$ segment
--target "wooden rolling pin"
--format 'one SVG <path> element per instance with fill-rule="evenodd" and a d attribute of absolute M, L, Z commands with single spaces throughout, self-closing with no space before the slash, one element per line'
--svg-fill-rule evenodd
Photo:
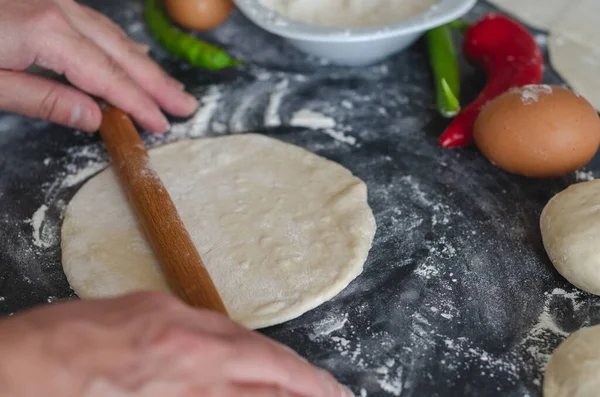
<path fill-rule="evenodd" d="M 163 272 L 173 292 L 185 302 L 195 307 L 208 309 L 226 314 L 226 309 L 216 288 L 192 240 L 183 223 L 169 194 L 149 162 L 149 156 L 143 143 L 129 116 L 122 111 L 109 105 L 102 104 L 103 116 L 100 133 L 108 150 L 114 168 L 125 190 L 149 241 L 162 267 Z"/>

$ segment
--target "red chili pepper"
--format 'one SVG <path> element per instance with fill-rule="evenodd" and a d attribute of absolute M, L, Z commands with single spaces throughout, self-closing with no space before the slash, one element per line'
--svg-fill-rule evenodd
<path fill-rule="evenodd" d="M 481 110 L 486 103 L 512 88 L 541 83 L 544 69 L 544 60 L 540 49 L 534 38 L 526 28 L 519 23 L 503 15 L 492 13 L 485 16 L 466 31 L 463 52 L 470 62 L 483 68 L 487 76 L 487 84 L 476 100 L 458 114 L 442 135 L 439 141 L 443 147 L 448 148 L 465 146 L 471 143 L 473 138 L 473 126 Z"/>

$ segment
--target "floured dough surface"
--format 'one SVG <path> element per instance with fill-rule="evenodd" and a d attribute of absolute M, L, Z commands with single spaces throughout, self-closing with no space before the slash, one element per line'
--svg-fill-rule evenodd
<path fill-rule="evenodd" d="M 548 43 L 551 62 L 556 71 L 568 82 L 572 89 L 584 97 L 593 104 L 596 109 L 600 109 L 600 80 L 598 76 L 600 72 L 600 49 L 590 48 L 578 42 L 568 38 L 557 36 L 551 36 Z"/>
<path fill-rule="evenodd" d="M 600 2 L 597 0 L 578 0 L 567 2 L 568 6 L 561 15 L 550 28 L 553 35 L 567 38 L 578 43 L 586 46 L 589 48 L 600 48 L 598 42 L 598 36 L 600 33 L 600 28 L 598 24 L 598 15 L 600 12 Z"/>
<path fill-rule="evenodd" d="M 540 0 L 487 0 L 490 4 L 494 5 L 503 11 L 520 19 L 525 23 L 539 29 L 546 30 L 551 27 L 553 22 L 559 18 L 564 11 L 573 0 L 546 0 L 540 3 Z"/>
<path fill-rule="evenodd" d="M 541 214 L 540 223 L 544 247 L 557 271 L 575 286 L 588 292 L 600 295 L 600 231 L 600 179 L 587 182 L 574 184 L 551 199 Z"/>
<path fill-rule="evenodd" d="M 553 354 L 546 369 L 544 384 L 544 397 L 598 397 L 600 388 L 600 326 L 582 329 L 568 337 Z"/>
<path fill-rule="evenodd" d="M 600 85 L 598 81 L 598 74 L 600 70 L 600 43 L 598 39 L 600 32 L 600 25 L 597 18 L 600 13 L 600 0 L 579 0 L 569 3 L 569 7 L 551 28 L 549 43 L 549 52 L 552 64 L 556 70 L 574 90 L 591 102 L 596 109 L 600 109 Z"/>
<path fill-rule="evenodd" d="M 151 162 L 170 193 L 233 319 L 251 328 L 265 327 L 295 318 L 335 296 L 361 273 L 376 230 L 375 220 L 368 204 L 366 185 L 343 167 L 298 147 L 259 135 L 248 134 L 178 142 L 150 151 Z M 81 298 L 109 297 L 140 290 L 169 291 L 159 266 L 119 185 L 112 169 L 107 169 L 86 183 L 74 197 L 67 208 L 62 230 L 63 268 L 72 287 Z"/>

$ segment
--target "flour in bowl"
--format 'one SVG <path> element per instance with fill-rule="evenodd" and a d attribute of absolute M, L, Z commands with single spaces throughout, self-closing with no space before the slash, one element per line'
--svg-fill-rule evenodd
<path fill-rule="evenodd" d="M 312 24 L 330 27 L 349 28 L 356 28 L 378 26 L 394 23 L 417 15 L 427 11 L 439 1 L 436 0 L 260 0 L 263 6 L 273 10 L 285 17 L 294 20 Z"/>

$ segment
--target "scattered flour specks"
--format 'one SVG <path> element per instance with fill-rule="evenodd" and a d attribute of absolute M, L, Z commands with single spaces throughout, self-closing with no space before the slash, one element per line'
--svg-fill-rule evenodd
<path fill-rule="evenodd" d="M 356 138 L 347 135 L 342 132 L 334 130 L 335 129 L 326 129 L 322 131 L 331 137 L 336 140 L 350 145 L 355 145 L 356 143 Z"/>
<path fill-rule="evenodd" d="M 46 212 L 49 208 L 45 205 L 40 206 L 33 215 L 30 221 L 27 221 L 32 225 L 33 231 L 33 244 L 40 248 L 47 248 L 50 246 L 49 242 L 42 240 L 41 235 L 42 227 L 46 216 Z"/>
<path fill-rule="evenodd" d="M 559 327 L 552 311 L 552 305 L 558 300 L 567 300 L 576 312 L 579 309 L 584 301 L 584 297 L 581 291 L 574 289 L 570 292 L 560 288 L 556 288 L 549 293 L 546 293 L 544 307 L 535 324 L 524 339 L 521 344 L 525 349 L 533 358 L 541 369 L 545 368 L 555 347 L 565 338 L 570 334 Z"/>
<path fill-rule="evenodd" d="M 246 125 L 245 121 L 248 113 L 253 106 L 256 101 L 256 98 L 252 96 L 245 96 L 241 101 L 235 109 L 231 115 L 229 121 L 229 125 L 232 132 L 241 132 L 246 130 Z"/>
<path fill-rule="evenodd" d="M 356 145 L 356 138 L 347 135 L 342 132 L 337 130 L 337 123 L 334 119 L 323 114 L 309 109 L 301 109 L 294 113 L 290 122 L 290 125 L 298 127 L 303 127 L 318 130 L 316 129 L 323 130 L 323 132 L 336 140 L 351 145 Z"/>
<path fill-rule="evenodd" d="M 276 85 L 274 90 L 270 97 L 268 106 L 265 112 L 264 122 L 267 127 L 276 127 L 281 125 L 281 120 L 279 114 L 279 110 L 283 99 L 287 92 L 287 89 L 289 85 L 289 80 L 285 79 Z"/>
<path fill-rule="evenodd" d="M 521 95 L 521 103 L 528 105 L 533 104 L 539 101 L 541 95 L 548 95 L 552 93 L 552 87 L 548 85 L 529 85 L 515 90 L 521 90 L 522 88 Z"/>
<path fill-rule="evenodd" d="M 413 194 L 415 199 L 421 204 L 427 207 L 433 206 L 435 204 L 428 199 L 426 195 L 421 189 L 419 183 L 414 180 L 411 175 L 401 177 L 401 181 L 407 185 L 411 190 Z"/>
<path fill-rule="evenodd" d="M 330 316 L 315 324 L 313 328 L 313 332 L 309 336 L 310 340 L 315 340 L 321 337 L 330 335 L 330 334 L 341 329 L 345 326 L 348 321 L 348 314 L 340 314 L 338 315 Z"/>
<path fill-rule="evenodd" d="M 301 109 L 293 114 L 290 125 L 304 127 L 314 129 L 330 129 L 336 127 L 336 123 L 335 119 L 326 116 L 321 113 L 317 112 L 307 109 Z"/>
<path fill-rule="evenodd" d="M 578 170 L 575 173 L 576 181 L 581 182 L 590 181 L 595 179 L 595 177 L 592 171 Z"/>
<path fill-rule="evenodd" d="M 440 273 L 438 266 L 432 264 L 424 263 L 423 264 L 416 268 L 414 273 L 426 279 L 430 279 L 433 277 L 437 277 Z"/>
<path fill-rule="evenodd" d="M 403 367 L 398 367 L 395 371 L 391 371 L 390 367 L 381 367 L 378 371 L 381 375 L 379 382 L 382 389 L 387 392 L 394 396 L 401 396 L 403 389 L 403 381 L 402 377 Z"/>

